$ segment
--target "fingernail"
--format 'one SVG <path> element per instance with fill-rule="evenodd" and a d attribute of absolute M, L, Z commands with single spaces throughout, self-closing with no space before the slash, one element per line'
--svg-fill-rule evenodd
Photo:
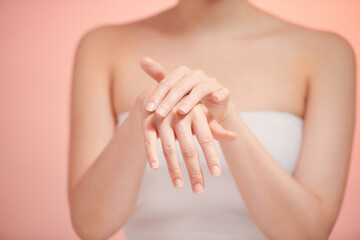
<path fill-rule="evenodd" d="M 212 172 L 214 176 L 216 176 L 220 175 L 220 170 L 218 166 L 216 165 L 215 164 L 212 168 Z"/>
<path fill-rule="evenodd" d="M 154 110 L 155 104 L 154 102 L 150 102 L 147 106 L 147 110 L 150 111 Z"/>
<path fill-rule="evenodd" d="M 159 107 L 161 108 L 157 109 L 157 111 L 161 116 L 165 116 L 165 111 L 166 111 L 164 107 Z"/>
<path fill-rule="evenodd" d="M 178 188 L 180 188 L 182 185 L 182 180 L 181 182 L 180 178 L 176 178 L 175 182 L 175 186 Z"/>
<path fill-rule="evenodd" d="M 202 193 L 203 192 L 203 188 L 201 184 L 200 183 L 196 183 L 195 186 L 195 192 L 198 193 Z"/>
<path fill-rule="evenodd" d="M 177 108 L 181 110 L 181 112 L 185 113 L 187 109 L 187 106 L 184 104 L 182 104 Z"/>
<path fill-rule="evenodd" d="M 215 95 L 215 96 L 217 100 L 221 100 L 222 98 L 222 94 L 219 92 L 218 91 Z"/>
<path fill-rule="evenodd" d="M 156 169 L 157 165 L 158 164 L 154 161 L 152 161 L 151 163 L 151 167 L 154 171 Z"/>

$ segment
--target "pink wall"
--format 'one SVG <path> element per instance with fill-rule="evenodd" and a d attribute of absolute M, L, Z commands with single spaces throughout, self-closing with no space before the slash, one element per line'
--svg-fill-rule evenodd
<path fill-rule="evenodd" d="M 175 4 L 175 0 L 130 1 L 118 0 L 41 1 L 37 0 L 20 1 L 0 0 L 0 131 L 1 135 L 0 152 L 0 187 L 1 191 L 0 210 L 0 239 L 77 239 L 71 227 L 66 196 L 68 117 L 70 75 L 75 45 L 82 34 L 88 29 L 103 24 L 124 22 L 149 15 Z M 352 0 L 343 1 L 309 0 L 296 1 L 278 0 L 252 0 L 259 6 L 287 19 L 310 26 L 334 31 L 343 35 L 351 42 L 358 56 L 360 52 L 360 33 L 356 23 L 360 23 L 360 1 Z M 360 179 L 360 158 L 359 149 L 354 149 L 348 186 L 342 211 L 332 235 L 331 239 L 360 239 L 360 228 L 355 224 L 360 218 L 360 188 L 356 186 Z M 360 133 L 357 127 L 355 143 L 359 147 Z M 121 239 L 121 232 L 112 238 Z"/>

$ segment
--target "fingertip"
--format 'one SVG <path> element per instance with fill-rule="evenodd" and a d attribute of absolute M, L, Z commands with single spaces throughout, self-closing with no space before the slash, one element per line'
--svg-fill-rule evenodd
<path fill-rule="evenodd" d="M 214 93 L 213 92 L 213 97 L 215 101 L 219 102 L 223 100 L 223 95 L 220 89 L 219 91 L 218 91 Z"/>
<path fill-rule="evenodd" d="M 182 178 L 176 178 L 174 182 L 174 184 L 175 188 L 179 189 L 183 187 L 183 185 L 184 185 L 182 180 L 180 179 Z"/>
<path fill-rule="evenodd" d="M 184 109 L 180 108 L 178 108 L 177 111 L 177 113 L 179 113 L 183 115 L 187 113 Z"/>
<path fill-rule="evenodd" d="M 230 130 L 227 130 L 227 132 L 233 135 L 236 135 L 238 133 Z"/>
<path fill-rule="evenodd" d="M 152 170 L 155 170 L 159 169 L 159 165 L 158 161 L 153 160 L 150 162 L 150 166 Z"/>
<path fill-rule="evenodd" d="M 213 99 L 217 102 L 218 100 L 218 95 L 215 93 L 212 94 Z"/>
<path fill-rule="evenodd" d="M 225 132 L 227 133 L 222 133 L 216 136 L 217 137 L 213 136 L 218 140 L 223 141 L 232 141 L 236 139 L 238 135 L 239 134 L 229 131 Z"/>
<path fill-rule="evenodd" d="M 150 57 L 144 56 L 140 61 L 140 65 L 143 69 L 143 70 L 147 71 L 149 67 L 149 64 L 150 66 L 153 62 L 153 61 Z"/>
<path fill-rule="evenodd" d="M 234 136 L 233 134 L 232 140 L 236 140 L 238 136 L 236 133 Z"/>
<path fill-rule="evenodd" d="M 142 57 L 140 62 L 150 62 L 153 60 L 149 57 L 147 56 L 143 56 L 145 57 Z"/>
<path fill-rule="evenodd" d="M 155 103 L 152 101 L 151 101 L 147 104 L 146 109 L 148 112 L 153 112 L 155 109 Z"/>
<path fill-rule="evenodd" d="M 168 115 L 165 113 L 159 113 L 160 109 L 159 111 L 155 111 L 156 116 L 162 119 L 163 119 Z"/>
<path fill-rule="evenodd" d="M 227 131 L 230 136 L 236 138 L 237 137 L 237 133 L 232 131 Z"/>
<path fill-rule="evenodd" d="M 211 170 L 213 176 L 220 176 L 221 174 L 220 167 L 218 165 L 214 165 Z"/>
<path fill-rule="evenodd" d="M 236 134 L 238 133 L 232 133 L 229 139 L 231 141 L 232 141 L 236 140 L 238 135 Z"/>

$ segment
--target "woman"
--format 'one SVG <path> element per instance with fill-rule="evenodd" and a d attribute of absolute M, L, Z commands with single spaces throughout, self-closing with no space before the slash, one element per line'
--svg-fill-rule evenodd
<path fill-rule="evenodd" d="M 71 130 L 69 164 L 69 198 L 73 227 L 82 239 L 106 239 L 123 227 L 129 240 L 144 239 L 327 239 L 339 213 L 347 178 L 353 136 L 355 103 L 355 58 L 352 48 L 343 38 L 333 33 L 310 29 L 284 21 L 256 8 L 245 0 L 181 0 L 177 6 L 153 17 L 130 24 L 102 27 L 91 31 L 83 37 L 77 50 L 74 68 L 71 109 Z M 157 105 L 151 110 L 145 110 L 150 100 L 156 100 Z M 189 103 L 187 111 L 180 111 L 180 104 Z M 160 106 L 168 106 L 165 115 L 160 114 Z M 212 171 L 212 166 L 218 166 L 218 171 Z M 155 160 L 154 172 L 150 167 Z"/>

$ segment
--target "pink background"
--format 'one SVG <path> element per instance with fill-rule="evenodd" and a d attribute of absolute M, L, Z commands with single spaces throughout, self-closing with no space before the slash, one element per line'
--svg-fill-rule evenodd
<path fill-rule="evenodd" d="M 148 16 L 176 4 L 176 0 L 128 1 L 123 0 L 59 1 L 48 1 L 32 0 L 22 1 L 0 0 L 0 131 L 1 135 L 0 152 L 0 239 L 77 239 L 71 227 L 66 195 L 69 102 L 70 76 L 75 46 L 81 35 L 90 28 L 104 24 L 125 22 Z M 286 19 L 312 27 L 334 31 L 347 38 L 353 46 L 358 57 L 360 53 L 360 34 L 358 25 L 360 21 L 360 1 L 352 0 L 299 0 L 295 1 L 281 0 L 252 0 L 254 4 Z M 360 226 L 355 224 L 360 220 L 360 188 L 356 185 L 360 182 L 359 149 L 354 148 L 348 185 L 342 211 L 330 239 L 360 239 Z M 360 135 L 358 126 L 356 127 L 355 146 L 359 146 Z M 113 238 L 120 239 L 122 235 L 120 230 Z M 359 110 L 356 117 L 359 119 Z"/>

